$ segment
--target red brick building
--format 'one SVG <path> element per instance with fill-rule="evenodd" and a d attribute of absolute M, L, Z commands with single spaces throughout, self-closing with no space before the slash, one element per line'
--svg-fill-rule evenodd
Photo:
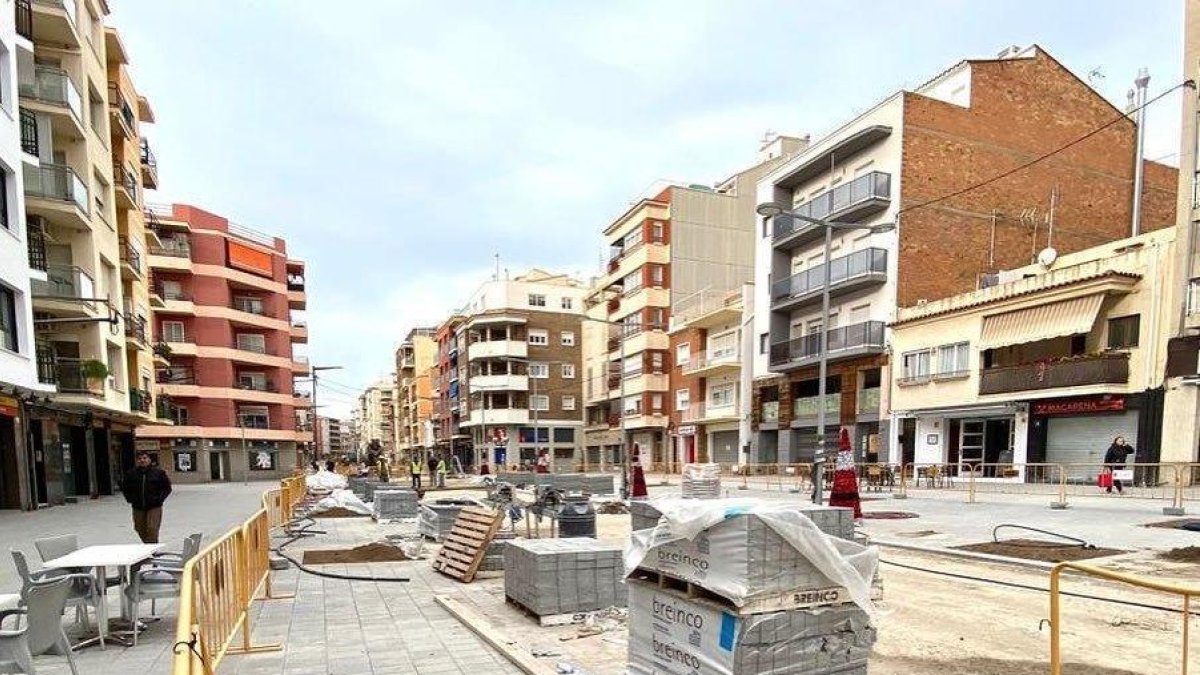
<path fill-rule="evenodd" d="M 285 241 L 241 226 L 193 206 L 177 204 L 169 207 L 153 207 L 147 212 L 162 244 L 150 248 L 152 323 L 156 341 L 165 347 L 158 353 L 157 390 L 159 397 L 169 401 L 174 426 L 141 426 L 137 432 L 139 447 L 157 451 L 159 463 L 177 480 L 188 482 L 243 480 L 246 476 L 267 479 L 289 474 L 313 441 L 311 430 L 297 430 L 296 409 L 310 407 L 308 395 L 297 393 L 294 377 L 308 375 L 308 360 L 293 355 L 293 344 L 307 342 L 307 325 L 293 319 L 292 311 L 306 309 L 304 262 L 289 259 Z"/>

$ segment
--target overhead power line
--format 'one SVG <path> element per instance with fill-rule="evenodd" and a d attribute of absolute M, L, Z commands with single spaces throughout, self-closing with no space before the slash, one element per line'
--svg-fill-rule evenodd
<path fill-rule="evenodd" d="M 1142 106 L 1132 109 L 1127 113 L 1119 115 L 1108 122 L 1090 131 L 1086 134 L 1057 148 L 1045 153 L 1014 168 L 974 184 L 933 199 L 903 208 L 896 212 L 898 216 L 911 211 L 936 204 L 972 191 L 1003 179 L 1028 168 L 1081 143 L 1086 140 L 1123 120 L 1129 119 L 1129 115 L 1154 103 L 1177 90 L 1184 87 L 1195 87 L 1195 81 L 1188 79 L 1164 91 L 1145 102 Z"/>

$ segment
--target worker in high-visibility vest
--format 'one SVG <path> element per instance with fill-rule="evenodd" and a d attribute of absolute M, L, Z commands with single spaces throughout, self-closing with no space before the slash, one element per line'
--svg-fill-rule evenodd
<path fill-rule="evenodd" d="M 382 482 L 389 482 L 390 478 L 390 469 L 387 458 L 386 456 L 381 454 L 378 459 L 376 468 L 379 479 Z"/>
<path fill-rule="evenodd" d="M 436 476 L 437 486 L 441 488 L 445 488 L 445 483 L 447 471 L 448 471 L 446 462 L 443 456 L 439 455 L 436 467 Z"/>
<path fill-rule="evenodd" d="M 421 490 L 421 475 L 422 463 L 419 457 L 415 453 L 411 459 L 410 467 L 411 477 L 411 484 L 413 489 L 417 490 Z"/>

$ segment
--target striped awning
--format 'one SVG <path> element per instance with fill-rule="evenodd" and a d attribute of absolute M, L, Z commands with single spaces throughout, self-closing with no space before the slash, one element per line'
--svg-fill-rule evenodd
<path fill-rule="evenodd" d="M 1094 324 L 1104 298 L 1103 293 L 1049 303 L 1034 307 L 984 317 L 980 348 L 987 349 L 1011 345 L 1029 343 L 1059 337 L 1090 332 Z"/>

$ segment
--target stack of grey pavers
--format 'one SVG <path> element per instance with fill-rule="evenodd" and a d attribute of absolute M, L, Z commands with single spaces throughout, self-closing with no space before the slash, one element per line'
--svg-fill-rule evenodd
<path fill-rule="evenodd" d="M 418 526 L 420 534 L 436 541 L 442 541 L 452 529 L 460 511 L 467 506 L 483 506 L 477 500 L 455 499 L 439 499 L 432 502 L 427 502 L 419 505 Z"/>
<path fill-rule="evenodd" d="M 633 499 L 629 501 L 628 509 L 631 515 L 631 529 L 634 531 L 651 528 L 655 527 L 658 523 L 661 513 L 650 501 L 642 499 Z"/>
<path fill-rule="evenodd" d="M 690 540 L 680 540 L 653 547 L 629 580 L 629 673 L 725 673 L 741 675 L 780 674 L 811 675 L 865 675 L 875 632 L 865 611 L 848 601 L 846 593 L 824 575 L 764 521 L 752 513 L 726 518 Z M 849 540 L 854 538 L 852 511 L 845 509 L 806 505 L 797 507 L 826 534 Z M 733 585 L 746 591 L 739 602 L 727 595 Z"/>
<path fill-rule="evenodd" d="M 412 489 L 387 489 L 379 488 L 374 491 L 373 510 L 373 517 L 378 520 L 392 520 L 418 517 L 419 501 L 417 494 Z"/>
<path fill-rule="evenodd" d="M 718 464 L 692 464 L 685 466 L 681 481 L 681 493 L 684 498 L 713 499 L 720 497 L 720 489 L 721 485 Z"/>
<path fill-rule="evenodd" d="M 507 482 L 519 487 L 549 486 L 570 493 L 584 492 L 595 495 L 604 495 L 615 494 L 615 477 L 611 474 L 555 473 L 498 473 L 496 477 L 497 482 Z"/>
<path fill-rule="evenodd" d="M 369 480 L 365 477 L 348 477 L 347 482 L 347 487 L 357 496 L 364 501 L 370 501 L 366 499 L 366 485 Z"/>
<path fill-rule="evenodd" d="M 374 492 L 381 490 L 385 490 L 400 489 L 400 487 L 391 483 L 382 482 L 376 479 L 371 479 L 369 477 L 363 485 L 363 489 L 364 493 L 361 497 L 364 502 L 369 502 L 374 500 Z"/>
<path fill-rule="evenodd" d="M 561 614 L 572 614 L 625 606 L 627 601 L 623 575 L 622 548 L 590 538 L 570 538 L 566 539 L 512 539 L 504 547 L 505 593 L 507 598 L 540 617 Z"/>
<path fill-rule="evenodd" d="M 510 530 L 502 529 L 495 536 L 488 546 L 486 550 L 484 559 L 479 568 L 480 572 L 498 571 L 504 569 L 504 555 L 505 549 L 509 541 L 515 538 L 516 535 Z"/>

